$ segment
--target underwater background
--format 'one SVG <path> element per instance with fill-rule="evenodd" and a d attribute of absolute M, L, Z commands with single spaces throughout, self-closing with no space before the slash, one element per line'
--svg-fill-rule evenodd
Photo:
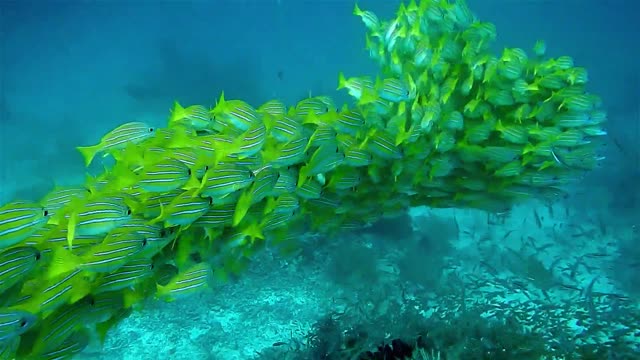
<path fill-rule="evenodd" d="M 237 279 L 175 302 L 149 301 L 110 329 L 103 344 L 91 343 L 77 359 L 329 359 L 348 358 L 399 338 L 414 347 L 418 335 L 435 339 L 427 358 L 463 343 L 477 344 L 479 358 L 499 358 L 502 347 L 551 346 L 568 358 L 623 359 L 640 358 L 640 279 L 640 79 L 640 24 L 637 20 L 640 5 L 633 1 L 561 1 L 469 0 L 469 6 L 479 19 L 495 23 L 498 32 L 494 53 L 499 54 L 504 47 L 532 48 L 537 40 L 546 40 L 548 56 L 569 55 L 589 72 L 589 90 L 601 96 L 608 118 L 601 154 L 605 159 L 566 190 L 569 195 L 550 203 L 535 200 L 514 206 L 507 214 L 461 208 L 433 209 L 421 207 L 356 231 L 345 231 L 330 236 L 309 234 L 301 240 L 295 256 L 266 251 L 255 254 L 249 267 Z M 380 70 L 365 48 L 365 27 L 353 12 L 354 2 L 345 0 L 309 1 L 277 0 L 247 1 L 2 1 L 0 9 L 0 205 L 18 199 L 37 201 L 55 186 L 83 184 L 86 174 L 83 159 L 75 146 L 95 144 L 108 131 L 127 121 L 141 121 L 160 128 L 166 123 L 172 103 L 214 105 L 223 90 L 226 99 L 241 99 L 256 106 L 274 98 L 291 105 L 309 96 L 330 95 L 339 106 L 352 101 L 344 91 L 337 91 L 338 73 L 375 76 Z M 361 1 L 357 4 L 384 19 L 395 17 L 399 1 Z M 460 295 L 470 304 L 491 303 L 461 319 Z M 505 317 L 500 328 L 486 319 Z M 520 335 L 517 346 L 508 342 Z M 528 353 L 520 358 L 541 358 Z M 101 171 L 99 163 L 88 170 Z"/>

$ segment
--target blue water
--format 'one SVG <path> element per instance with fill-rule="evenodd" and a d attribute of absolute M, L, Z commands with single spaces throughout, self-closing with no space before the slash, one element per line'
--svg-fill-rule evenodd
<path fill-rule="evenodd" d="M 255 105 L 277 97 L 290 105 L 309 95 L 329 94 L 341 102 L 349 100 L 345 93 L 336 91 L 338 71 L 342 71 L 348 76 L 376 73 L 377 67 L 365 51 L 364 29 L 359 18 L 352 15 L 353 2 L 345 0 L 163 1 L 0 1 L 0 204 L 16 198 L 37 199 L 55 185 L 81 182 L 85 175 L 82 159 L 74 147 L 94 143 L 108 130 L 126 121 L 144 121 L 159 126 L 164 125 L 174 99 L 184 104 L 213 104 L 223 90 L 226 98 L 240 98 Z M 575 202 L 580 207 L 598 211 L 616 226 L 640 225 L 640 37 L 640 2 L 628 0 L 601 1 L 597 0 L 468 0 L 469 5 L 481 19 L 495 23 L 498 30 L 497 52 L 505 46 L 529 48 L 539 39 L 545 39 L 550 56 L 571 55 L 577 64 L 589 70 L 590 90 L 602 97 L 609 115 L 607 148 L 603 150 L 607 158 L 602 167 L 586 177 Z M 398 3 L 394 1 L 364 0 L 358 3 L 385 19 L 393 16 Z M 161 358 L 181 358 L 167 351 Z M 154 308 L 155 314 L 166 314 L 169 310 Z M 143 316 L 135 321 L 146 323 Z"/>

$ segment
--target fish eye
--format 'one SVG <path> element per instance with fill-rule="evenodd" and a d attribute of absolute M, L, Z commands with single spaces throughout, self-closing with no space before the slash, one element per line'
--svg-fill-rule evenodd
<path fill-rule="evenodd" d="M 37 261 L 41 259 L 41 253 L 39 252 L 38 251 L 35 255 L 35 260 Z"/>
<path fill-rule="evenodd" d="M 44 210 L 43 212 L 43 216 L 45 216 L 45 217 L 49 215 L 49 211 L 48 210 Z"/>
<path fill-rule="evenodd" d="M 339 151 L 339 147 L 336 147 L 336 151 L 334 152 L 338 153 Z"/>
<path fill-rule="evenodd" d="M 149 130 L 148 128 L 149 132 L 153 132 L 154 130 L 154 128 L 149 128 Z"/>
<path fill-rule="evenodd" d="M 127 215 L 131 215 L 132 213 L 131 209 L 127 209 L 126 214 Z"/>
<path fill-rule="evenodd" d="M 22 319 L 20 322 L 19 326 L 23 328 L 25 327 L 29 324 L 28 323 L 27 319 Z"/>
<path fill-rule="evenodd" d="M 164 229 L 161 229 L 159 233 L 159 237 L 165 237 L 167 235 L 166 230 L 167 229 L 162 228 Z"/>
<path fill-rule="evenodd" d="M 209 170 L 209 166 L 207 165 L 206 164 L 204 168 L 205 172 Z"/>
<path fill-rule="evenodd" d="M 209 199 L 209 205 L 213 205 L 213 198 L 211 197 L 207 198 Z"/>
<path fill-rule="evenodd" d="M 192 174 L 191 169 L 188 169 L 187 172 L 188 175 L 191 175 Z"/>
<path fill-rule="evenodd" d="M 142 245 L 144 248 L 148 243 L 148 242 L 147 238 L 143 238 Z"/>
<path fill-rule="evenodd" d="M 153 263 L 151 264 L 150 265 L 150 270 L 154 270 L 155 266 Z"/>

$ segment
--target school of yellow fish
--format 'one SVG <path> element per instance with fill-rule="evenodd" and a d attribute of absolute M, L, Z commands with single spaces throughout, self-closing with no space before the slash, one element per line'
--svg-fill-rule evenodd
<path fill-rule="evenodd" d="M 169 301 L 195 293 L 242 271 L 254 252 L 265 246 L 292 253 L 305 230 L 333 234 L 343 230 L 360 228 L 413 206 L 481 208 L 496 212 L 529 197 L 555 198 L 563 187 L 597 164 L 597 140 L 607 133 L 601 127 L 606 117 L 598 97 L 585 91 L 588 73 L 569 57 L 546 58 L 544 42 L 536 42 L 531 55 L 519 48 L 507 48 L 496 58 L 489 49 L 497 35 L 493 24 L 477 20 L 463 1 L 425 0 L 400 6 L 395 19 L 381 22 L 373 13 L 356 7 L 354 12 L 365 23 L 368 52 L 381 66 L 379 78 L 339 76 L 339 89 L 346 89 L 354 99 L 354 106 L 337 107 L 329 96 L 308 97 L 291 108 L 276 99 L 255 108 L 243 101 L 225 99 L 224 93 L 212 108 L 199 105 L 184 107 L 175 102 L 165 129 L 138 122 L 125 123 L 106 134 L 96 146 L 78 147 L 88 166 L 93 160 L 105 162 L 105 172 L 77 187 L 56 188 L 38 202 L 14 201 L 0 206 L 0 359 L 64 359 L 82 351 L 90 341 L 103 339 L 108 330 L 150 296 Z"/>

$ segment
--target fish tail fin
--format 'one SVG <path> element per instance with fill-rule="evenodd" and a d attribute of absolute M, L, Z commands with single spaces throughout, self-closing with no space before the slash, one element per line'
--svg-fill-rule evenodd
<path fill-rule="evenodd" d="M 377 100 L 378 100 L 378 96 L 375 90 L 366 88 L 363 88 L 361 96 L 357 104 L 361 106 L 373 103 Z"/>
<path fill-rule="evenodd" d="M 164 218 L 166 211 L 164 206 L 160 200 L 159 204 L 160 208 L 160 213 L 157 217 L 153 219 L 148 222 L 149 225 L 152 225 L 158 222 L 162 221 L 163 217 Z"/>
<path fill-rule="evenodd" d="M 257 239 L 264 239 L 264 234 L 263 236 L 261 225 L 256 222 L 252 222 L 252 223 L 245 227 L 242 231 L 242 233 L 250 238 L 251 242 L 254 242 L 256 238 Z"/>
<path fill-rule="evenodd" d="M 123 293 L 123 297 L 124 309 L 128 309 L 138 304 L 143 300 L 144 300 L 143 292 L 138 290 L 139 289 L 135 288 L 133 289 L 129 289 Z"/>
<path fill-rule="evenodd" d="M 251 204 L 252 196 L 250 191 L 244 191 L 240 196 L 237 203 L 233 217 L 233 226 L 237 226 L 240 223 L 247 213 Z"/>
<path fill-rule="evenodd" d="M 172 123 L 180 120 L 184 118 L 185 109 L 181 106 L 179 102 L 177 100 L 175 101 L 174 102 L 174 107 L 170 111 L 171 114 L 169 119 L 169 123 Z"/>
<path fill-rule="evenodd" d="M 198 180 L 197 173 L 197 171 L 193 170 L 191 170 L 191 174 L 189 179 L 186 184 L 182 187 L 183 190 L 188 191 L 194 190 L 194 194 L 191 195 L 195 198 L 198 194 L 198 192 L 202 187 L 202 182 L 203 184 L 206 180 L 206 175 L 204 176 L 202 180 Z"/>
<path fill-rule="evenodd" d="M 73 241 L 75 236 L 77 217 L 75 213 L 70 216 L 67 226 L 67 241 L 68 249 L 71 250 L 72 248 Z"/>
<path fill-rule="evenodd" d="M 353 13 L 353 14 L 357 16 L 361 16 L 363 13 L 363 12 L 359 7 L 356 1 L 354 8 Z"/>
<path fill-rule="evenodd" d="M 523 149 L 523 150 L 522 154 L 525 155 L 536 150 L 536 148 L 533 144 L 529 143 L 527 143 Z"/>
<path fill-rule="evenodd" d="M 83 157 L 85 161 L 85 166 L 88 167 L 92 162 L 95 156 L 99 151 L 101 146 L 97 145 L 92 145 L 94 146 L 80 146 L 75 148 L 80 152 Z"/>
<path fill-rule="evenodd" d="M 347 81 L 345 77 L 343 72 L 340 72 L 339 74 L 338 85 L 337 90 L 340 90 L 346 88 L 346 85 Z"/>
<path fill-rule="evenodd" d="M 263 213 L 266 215 L 272 212 L 277 206 L 277 201 L 275 197 L 271 196 L 267 198 L 265 206 Z"/>
<path fill-rule="evenodd" d="M 63 247 L 59 247 L 54 250 L 52 255 L 52 259 L 47 271 L 47 278 L 51 279 L 70 272 L 76 269 L 79 263 L 79 258 L 70 251 Z"/>
<path fill-rule="evenodd" d="M 156 299 L 164 300 L 166 302 L 171 302 L 175 300 L 169 296 L 170 292 L 170 291 L 167 286 L 159 285 L 161 284 L 156 284 Z"/>
<path fill-rule="evenodd" d="M 305 165 L 300 168 L 300 170 L 298 176 L 297 184 L 297 188 L 301 188 L 304 184 L 306 181 L 308 172 L 307 167 L 307 165 Z"/>

